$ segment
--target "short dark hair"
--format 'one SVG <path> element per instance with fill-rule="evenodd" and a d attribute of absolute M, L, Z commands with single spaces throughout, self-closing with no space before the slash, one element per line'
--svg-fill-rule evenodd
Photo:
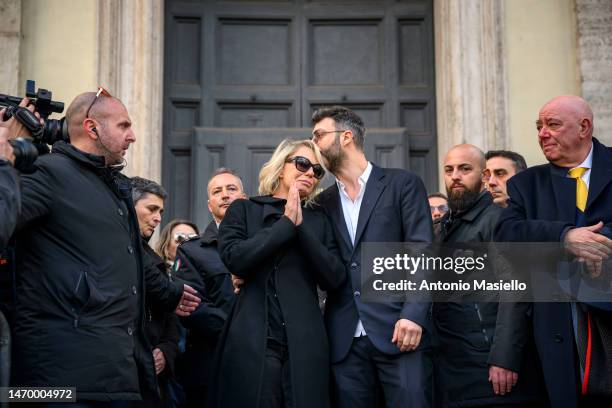
<path fill-rule="evenodd" d="M 330 118 L 334 120 L 338 130 L 349 130 L 353 133 L 355 145 L 359 150 L 363 151 L 365 139 L 366 129 L 363 120 L 354 112 L 348 108 L 341 106 L 328 106 L 317 109 L 312 116 L 312 124 L 314 125 L 322 120 L 326 118 Z"/>
<path fill-rule="evenodd" d="M 139 201 L 147 194 L 153 194 L 159 197 L 164 201 L 168 195 L 162 186 L 155 182 L 144 178 L 138 177 L 131 177 L 132 194 L 132 198 L 134 205 Z"/>
<path fill-rule="evenodd" d="M 514 166 L 516 173 L 527 169 L 527 165 L 524 157 L 520 154 L 512 151 L 504 150 L 491 150 L 486 153 L 485 158 L 487 161 L 491 158 L 498 157 L 502 157 L 511 160 Z"/>
<path fill-rule="evenodd" d="M 244 193 L 244 188 L 242 179 L 234 169 L 227 167 L 219 167 L 212 173 L 208 180 L 207 185 L 208 186 L 212 179 L 217 176 L 223 174 L 229 174 L 235 177 L 239 180 L 241 189 Z"/>
<path fill-rule="evenodd" d="M 436 192 L 436 193 L 429 194 L 427 198 L 441 198 L 447 201 L 449 201 L 448 200 L 447 196 L 440 192 Z"/>

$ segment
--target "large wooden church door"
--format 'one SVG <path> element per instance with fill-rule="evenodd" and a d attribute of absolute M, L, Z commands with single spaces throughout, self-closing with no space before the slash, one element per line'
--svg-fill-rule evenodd
<path fill-rule="evenodd" d="M 192 219 L 202 226 L 210 219 L 206 207 L 206 184 L 209 174 L 218 166 L 233 167 L 243 176 L 247 193 L 257 193 L 257 173 L 281 138 L 309 138 L 311 112 L 320 106 L 338 104 L 350 107 L 363 117 L 369 132 L 366 139 L 368 158 L 378 165 L 411 169 L 421 176 L 429 189 L 437 187 L 437 161 L 435 119 L 433 9 L 432 0 L 308 0 L 228 1 L 216 0 L 182 1 L 166 0 L 163 183 L 170 193 L 166 219 L 177 217 Z"/>

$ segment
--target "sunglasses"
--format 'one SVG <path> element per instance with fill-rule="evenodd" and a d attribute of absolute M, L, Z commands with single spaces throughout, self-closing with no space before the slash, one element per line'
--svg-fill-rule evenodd
<path fill-rule="evenodd" d="M 442 213 L 444 213 L 448 211 L 449 209 L 448 205 L 444 204 L 436 206 L 430 206 L 430 210 L 432 214 L 435 210 L 437 210 Z"/>
<path fill-rule="evenodd" d="M 99 98 L 102 95 L 108 97 L 112 97 L 112 96 L 105 88 L 101 87 L 99 87 L 95 95 L 95 97 L 89 106 L 86 112 L 86 118 L 89 118 L 89 114 L 91 109 L 95 103 Z"/>
<path fill-rule="evenodd" d="M 301 172 L 305 173 L 312 167 L 315 179 L 321 179 L 325 175 L 325 171 L 320 164 L 312 164 L 310 160 L 302 156 L 295 156 L 295 157 L 287 159 L 285 163 L 294 162 L 296 169 Z"/>
<path fill-rule="evenodd" d="M 176 244 L 179 244 L 185 241 L 186 241 L 199 236 L 196 234 L 189 234 L 181 232 L 179 232 L 174 234 L 174 240 Z"/>

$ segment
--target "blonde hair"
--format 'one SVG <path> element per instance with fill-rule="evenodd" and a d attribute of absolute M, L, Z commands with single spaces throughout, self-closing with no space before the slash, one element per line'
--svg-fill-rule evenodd
<path fill-rule="evenodd" d="M 310 149 L 319 163 L 323 165 L 322 157 L 319 148 L 311 141 L 306 139 L 300 140 L 284 139 L 277 147 L 269 161 L 264 164 L 259 175 L 259 194 L 264 195 L 271 195 L 276 191 L 280 184 L 280 175 L 288 157 L 301 147 L 306 147 Z M 312 191 L 306 199 L 307 202 L 310 202 L 317 192 L 317 186 L 320 180 L 315 179 L 315 183 Z"/>

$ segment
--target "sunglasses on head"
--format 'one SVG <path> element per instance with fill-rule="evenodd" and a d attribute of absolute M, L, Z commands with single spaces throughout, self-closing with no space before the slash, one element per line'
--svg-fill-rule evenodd
<path fill-rule="evenodd" d="M 305 173 L 312 167 L 315 179 L 321 179 L 325 175 L 325 171 L 320 164 L 312 164 L 308 158 L 301 156 L 296 156 L 286 160 L 286 163 L 294 162 L 296 169 L 301 172 Z"/>
<path fill-rule="evenodd" d="M 186 241 L 199 236 L 196 234 L 189 234 L 182 232 L 178 232 L 174 234 L 174 240 L 176 244 L 179 244 L 185 241 Z"/>
<path fill-rule="evenodd" d="M 104 88 L 100 86 L 97 91 L 94 98 L 88 108 L 85 117 L 89 119 L 89 114 L 91 109 L 95 103 L 99 98 L 102 95 L 108 97 L 112 97 L 110 93 Z"/>

